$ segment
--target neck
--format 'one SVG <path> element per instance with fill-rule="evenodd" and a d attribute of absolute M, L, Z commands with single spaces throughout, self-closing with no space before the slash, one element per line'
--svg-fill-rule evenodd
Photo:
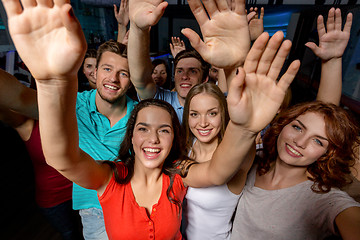
<path fill-rule="evenodd" d="M 202 142 L 198 140 L 195 141 L 193 148 L 192 148 L 195 155 L 195 160 L 198 162 L 204 162 L 210 160 L 218 145 L 218 139 L 216 136 L 212 141 L 208 142 Z"/>
<path fill-rule="evenodd" d="M 142 165 L 141 164 L 137 164 L 137 162 L 135 159 L 134 170 L 134 174 L 131 180 L 132 183 L 142 183 L 140 184 L 150 185 L 162 180 L 162 176 L 163 172 L 162 171 L 162 167 L 160 168 L 150 169 L 146 168 Z"/>
<path fill-rule="evenodd" d="M 177 94 L 178 99 L 181 106 L 184 107 L 185 102 L 185 98 L 180 97 L 180 96 L 181 95 Z"/>
<path fill-rule="evenodd" d="M 268 173 L 264 175 L 267 179 L 270 188 L 274 189 L 278 189 L 290 187 L 298 184 L 307 180 L 308 180 L 307 176 L 308 178 L 307 166 L 302 167 L 294 166 L 289 165 L 285 163 L 278 158 L 275 162 L 271 167 Z"/>
<path fill-rule="evenodd" d="M 126 115 L 127 109 L 126 95 L 123 96 L 115 102 L 114 103 L 110 103 L 102 99 L 98 93 L 96 93 L 95 103 L 96 103 L 97 110 L 102 114 L 109 119 L 111 127 L 115 125 L 118 121 Z"/>

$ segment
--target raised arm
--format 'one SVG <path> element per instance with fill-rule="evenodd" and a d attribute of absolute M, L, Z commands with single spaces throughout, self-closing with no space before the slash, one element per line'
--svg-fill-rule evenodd
<path fill-rule="evenodd" d="M 126 35 L 127 31 L 127 26 L 129 22 L 129 11 L 128 0 L 121 0 L 119 10 L 118 10 L 116 5 L 114 3 L 114 15 L 118 23 L 118 31 L 117 42 L 123 43 L 123 41 Z"/>
<path fill-rule="evenodd" d="M 239 72 L 231 82 L 227 100 L 230 118 L 224 137 L 210 161 L 194 165 L 191 167 L 187 176 L 184 180 L 185 184 L 194 187 L 203 187 L 211 185 L 218 185 L 226 183 L 237 171 L 252 149 L 257 133 L 267 125 L 272 120 L 281 104 L 285 95 L 286 90 L 294 78 L 298 70 L 300 65 L 299 61 L 293 61 L 285 73 L 278 82 L 276 81 L 286 58 L 291 48 L 291 42 L 288 40 L 282 43 L 283 37 L 282 33 L 278 32 L 269 40 L 268 33 L 263 33 L 255 42 L 245 60 L 244 68 L 239 68 Z"/>
<path fill-rule="evenodd" d="M 352 22 L 352 14 L 348 13 L 343 30 L 342 29 L 342 21 L 340 9 L 330 8 L 328 15 L 327 24 L 325 30 L 324 20 L 323 16 L 320 15 L 317 20 L 317 26 L 319 37 L 319 46 L 312 42 L 306 43 L 306 46 L 310 48 L 314 53 L 314 54 L 320 58 L 322 62 L 321 69 L 321 76 L 317 99 L 318 100 L 339 105 L 342 91 L 342 56 L 345 50 L 350 37 L 350 33 Z"/>
<path fill-rule="evenodd" d="M 98 189 L 105 185 L 112 175 L 109 167 L 100 165 L 79 149 L 78 136 L 75 108 L 77 89 L 77 72 L 81 65 L 86 49 L 86 42 L 79 23 L 75 17 L 69 1 L 33 1 L 23 0 L 20 5 L 19 0 L 2 0 L 7 13 L 10 33 L 16 48 L 19 54 L 37 81 L 41 139 L 44 153 L 48 164 L 52 166 L 69 179 L 87 188 Z"/>
<path fill-rule="evenodd" d="M 33 119 L 38 119 L 38 111 L 36 91 L 27 87 L 22 84 L 12 75 L 1 69 L 0 70 L 0 107 L 10 110 L 15 111 L 23 115 Z"/>
<path fill-rule="evenodd" d="M 161 0 L 131 0 L 129 5 L 130 19 L 130 24 L 128 48 L 128 58 L 131 80 L 140 98 L 145 99 L 154 97 L 156 90 L 156 85 L 152 78 L 152 66 L 149 53 L 150 41 L 150 28 L 157 24 L 163 14 L 168 3 Z"/>

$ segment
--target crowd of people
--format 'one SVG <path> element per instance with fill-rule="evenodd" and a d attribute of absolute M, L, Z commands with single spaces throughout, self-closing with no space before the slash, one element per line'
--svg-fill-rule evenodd
<path fill-rule="evenodd" d="M 67 224 L 68 229 L 59 229 L 65 239 L 286 239 L 323 239 L 337 234 L 343 239 L 360 239 L 360 204 L 342 190 L 354 180 L 354 166 L 359 166 L 359 126 L 349 112 L 340 107 L 342 76 L 342 56 L 349 40 L 353 14 L 348 13 L 343 27 L 340 9 L 330 8 L 325 24 L 323 15 L 317 21 L 319 44 L 311 43 L 306 44 L 322 61 L 321 80 L 315 101 L 288 107 L 288 89 L 301 65 L 297 59 L 282 69 L 291 49 L 291 42 L 279 31 L 270 38 L 263 28 L 264 9 L 251 8 L 246 12 L 244 0 L 229 1 L 223 0 L 211 1 L 187 0 L 200 27 L 202 38 L 190 28 L 183 29 L 181 33 L 188 38 L 193 49 L 186 48 L 184 42 L 176 37 L 171 39 L 170 49 L 174 59 L 174 87 L 168 63 L 158 59 L 150 62 L 150 29 L 158 23 L 169 3 L 155 0 L 122 0 L 119 9 L 114 5 L 114 13 L 118 23 L 118 39 L 104 42 L 97 50 L 87 49 L 85 37 L 68 1 L 2 0 L 8 17 L 10 35 L 20 56 L 36 81 L 37 91 L 22 85 L 10 74 L 0 70 L 0 120 L 7 122 L 16 129 L 28 147 L 36 171 L 38 204 L 45 211 L 50 208 L 67 214 L 62 221 Z M 79 210 L 83 231 L 80 235 L 73 216 Z M 88 79 L 88 85 L 80 84 L 79 78 Z M 257 146 L 261 140 L 261 155 Z"/>

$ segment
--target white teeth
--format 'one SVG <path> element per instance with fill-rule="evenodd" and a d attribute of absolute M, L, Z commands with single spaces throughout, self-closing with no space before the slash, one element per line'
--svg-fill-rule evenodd
<path fill-rule="evenodd" d="M 144 151 L 149 152 L 155 153 L 160 152 L 160 149 L 146 148 L 144 148 Z"/>
<path fill-rule="evenodd" d="M 202 134 L 206 134 L 210 132 L 210 130 L 200 130 L 198 131 Z"/>
<path fill-rule="evenodd" d="M 291 152 L 296 155 L 299 156 L 301 156 L 301 154 L 290 146 L 291 145 L 287 145 L 287 146 L 290 151 Z"/>
<path fill-rule="evenodd" d="M 118 88 L 113 86 L 107 85 L 105 85 L 105 87 L 113 90 L 117 90 Z"/>
<path fill-rule="evenodd" d="M 181 87 L 190 87 L 192 85 L 188 84 L 182 84 Z"/>

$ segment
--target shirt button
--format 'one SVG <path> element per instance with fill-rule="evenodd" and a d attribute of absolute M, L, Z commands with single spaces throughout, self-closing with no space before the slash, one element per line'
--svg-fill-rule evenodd
<path fill-rule="evenodd" d="M 156 211 L 156 208 L 154 208 L 153 211 Z"/>
<path fill-rule="evenodd" d="M 155 236 L 151 235 L 148 237 L 152 238 Z"/>
<path fill-rule="evenodd" d="M 152 222 L 150 221 L 148 222 L 151 227 L 152 223 Z"/>
<path fill-rule="evenodd" d="M 151 227 L 150 232 L 153 232 L 153 229 Z"/>

